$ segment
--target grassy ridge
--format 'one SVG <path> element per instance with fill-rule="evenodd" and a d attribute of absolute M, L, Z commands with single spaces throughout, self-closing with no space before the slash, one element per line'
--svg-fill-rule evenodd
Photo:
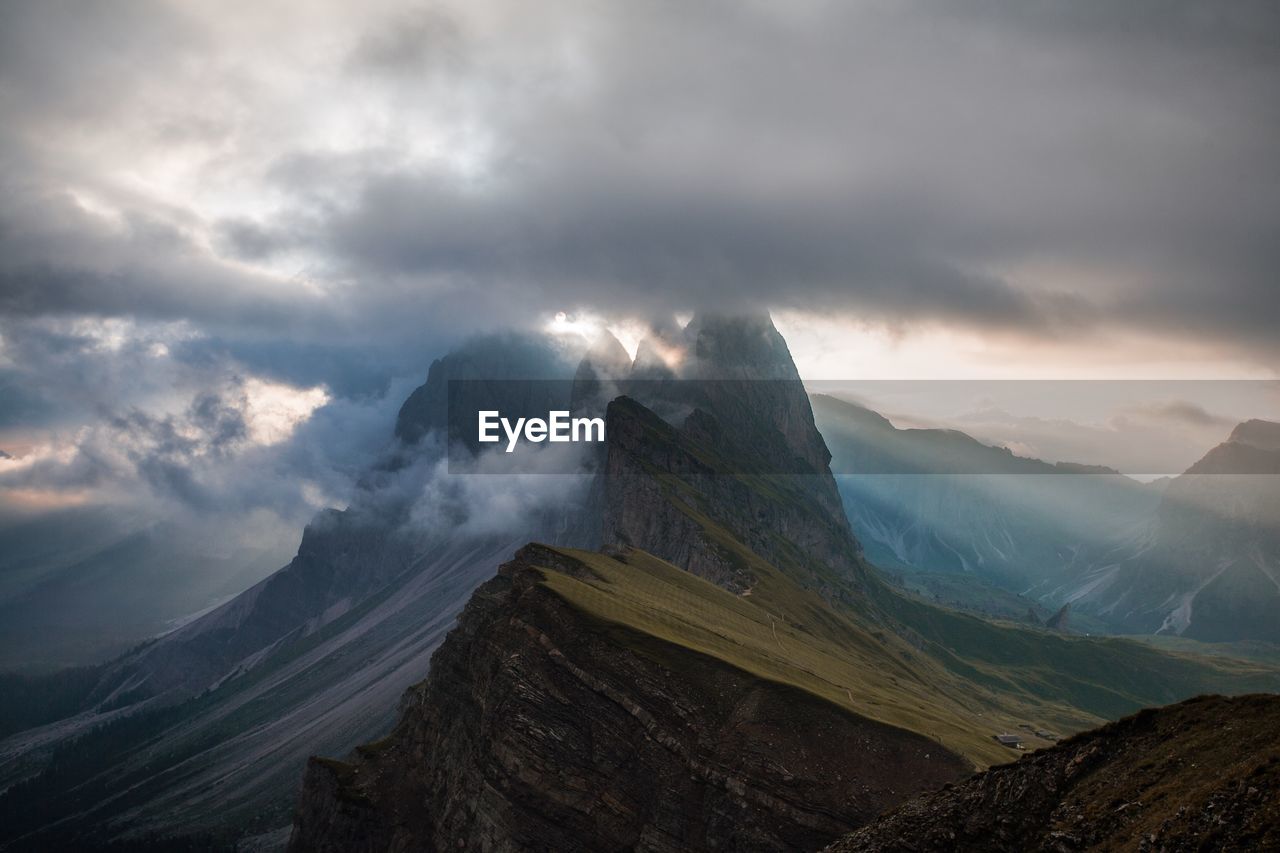
<path fill-rule="evenodd" d="M 980 766 L 1009 759 L 1011 753 L 991 740 L 990 734 L 1028 718 L 1014 705 L 1001 715 L 984 715 L 983 705 L 965 709 L 956 690 L 939 691 L 937 681 L 954 681 L 932 664 L 912 658 L 895 637 L 873 634 L 834 614 L 816 595 L 795 585 L 766 564 L 752 566 L 770 594 L 738 596 L 641 551 L 630 550 L 616 559 L 597 553 L 564 549 L 559 552 L 586 565 L 592 571 L 582 579 L 545 567 L 545 586 L 576 608 L 590 616 L 622 644 L 676 669 L 685 650 L 713 657 L 760 678 L 797 687 L 854 713 L 927 735 Z M 922 663 L 933 669 L 932 678 L 921 676 Z M 1095 721 L 1081 716 L 1078 724 L 1085 725 Z"/>
<path fill-rule="evenodd" d="M 591 570 L 577 577 L 546 567 L 544 586 L 592 618 L 621 643 L 676 669 L 685 650 L 713 657 L 760 678 L 797 687 L 859 715 L 924 734 L 982 766 L 1007 761 L 1015 754 L 991 740 L 992 734 L 1026 724 L 1065 733 L 1092 727 L 1111 715 L 1180 698 L 1177 693 L 1248 691 L 1277 683 L 1276 670 L 1267 666 L 1164 653 L 1131 641 L 1066 637 L 997 624 L 901 598 L 897 606 L 914 610 L 926 648 L 918 649 L 894 633 L 862 625 L 759 559 L 751 560 L 758 584 L 751 594 L 740 597 L 644 552 L 631 549 L 616 557 L 586 551 L 555 549 Z M 954 650 L 939 643 L 940 637 L 950 637 Z"/>
<path fill-rule="evenodd" d="M 992 734 L 1028 726 L 1064 734 L 1090 728 L 1146 706 L 1166 704 L 1201 693 L 1280 691 L 1280 667 L 1271 662 L 1176 654 L 1124 639 L 1075 637 L 981 618 L 932 604 L 894 590 L 861 558 L 851 537 L 838 566 L 816 560 L 774 529 L 767 541 L 770 561 L 751 549 L 735 531 L 766 518 L 810 517 L 816 526 L 829 523 L 805 479 L 729 468 L 714 449 L 662 421 L 637 403 L 610 409 L 614 416 L 632 418 L 643 427 L 644 445 L 658 460 L 682 454 L 698 462 L 687 469 L 736 479 L 757 497 L 757 507 L 778 507 L 755 518 L 745 518 L 739 506 L 712 495 L 705 479 L 638 460 L 669 503 L 700 529 L 703 540 L 754 584 L 740 596 L 636 549 L 615 558 L 586 551 L 560 551 L 592 570 L 576 577 L 547 568 L 545 585 L 634 649 L 669 659 L 674 670 L 681 652 L 706 654 L 761 678 L 792 685 L 863 716 L 929 736 L 981 766 L 1006 761 L 1016 754 L 992 741 Z M 1032 747 L 1048 744 L 1029 737 Z"/>

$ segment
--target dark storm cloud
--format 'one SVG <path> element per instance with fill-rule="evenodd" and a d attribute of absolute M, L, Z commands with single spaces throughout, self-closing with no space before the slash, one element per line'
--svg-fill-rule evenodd
<path fill-rule="evenodd" d="M 754 303 L 907 328 L 924 323 L 1081 343 L 1110 331 L 1149 333 L 1273 365 L 1277 350 L 1280 193 L 1273 177 L 1280 126 L 1280 9 L 1271 3 L 730 3 L 382 4 L 255 5 L 233 16 L 200 4 L 2 2 L 0 10 L 0 357 L 0 387 L 28 424 L 74 421 L 98 395 L 124 404 L 154 391 L 151 329 L 180 323 L 190 333 L 163 341 L 187 388 L 234 368 L 297 385 L 323 384 L 355 401 L 381 395 L 395 376 L 420 378 L 430 357 L 470 331 L 538 321 L 558 309 L 640 314 Z M 125 319 L 141 342 L 60 359 L 51 348 L 72 319 Z"/>
<path fill-rule="evenodd" d="M 908 325 L 927 320 L 1075 339 L 1109 327 L 1181 335 L 1265 357 L 1272 356 L 1280 195 L 1267 177 L 1280 133 L 1280 19 L 1269 4 L 1243 4 L 1221 13 L 1190 5 L 1135 10 L 1103 4 L 997 4 L 765 10 L 738 4 L 701 3 L 670 8 L 642 3 L 582 14 L 591 21 L 577 68 L 546 67 L 532 80 L 489 68 L 481 41 L 467 34 L 449 38 L 475 52 L 453 87 L 473 85 L 494 139 L 487 172 L 478 180 L 437 164 L 381 167 L 381 151 L 362 161 L 346 152 L 329 167 L 312 153 L 304 172 L 281 168 L 272 174 L 282 191 L 305 197 L 320 174 L 343 174 L 348 193 L 254 246 L 324 245 L 336 267 L 377 293 L 381 282 L 421 281 L 429 294 L 461 286 L 515 313 L 562 303 L 639 312 L 751 301 Z M 381 23 L 358 43 L 389 37 Z"/>
<path fill-rule="evenodd" d="M 1126 3 L 700 4 L 550 4 L 536 13 L 514 7 L 393 6 L 356 14 L 276 15 L 218 31 L 196 8 L 129 4 L 83 12 L 58 4 L 9 3 L 4 14 L 3 106 L 12 135 L 2 152 L 7 199 L 0 214 L 0 309 L 11 315 L 65 313 L 193 319 L 197 323 L 285 330 L 303 339 L 407 340 L 420 331 L 402 320 L 410 312 L 445 330 L 462 322 L 452 298 L 491 323 L 569 305 L 646 312 L 743 300 L 893 323 L 939 322 L 1070 338 L 1113 326 L 1190 336 L 1270 357 L 1280 196 L 1269 177 L 1280 126 L 1280 15 L 1273 4 Z M 62 190 L 75 177 L 41 150 L 38 134 L 100 133 L 112 115 L 155 105 L 140 158 L 196 144 L 218 147 L 219 169 L 239 161 L 276 200 L 270 211 L 222 217 L 118 196 L 116 223 L 83 211 Z M 324 138 L 268 137 L 254 83 L 280 75 L 269 54 L 242 66 L 224 59 L 255 25 L 266 32 L 279 19 L 316 62 L 314 87 L 297 109 L 359 111 L 361 93 L 384 112 L 383 125 L 445 105 L 446 119 L 474 133 L 478 174 L 447 160 L 399 157 L 396 140 L 378 133 L 335 150 Z M 320 287 L 274 288 L 245 265 L 285 258 L 305 254 L 298 268 Z M 331 92 L 334 81 L 359 80 L 355 94 Z"/>
<path fill-rule="evenodd" d="M 1146 335 L 1273 368 L 1279 356 L 1280 193 L 1274 165 L 1280 136 L 1280 7 L 1272 2 L 765 2 L 342 2 L 224 4 L 151 0 L 0 0 L 0 444 L 0 486 L 28 501 L 86 498 L 147 519 L 173 518 L 229 539 L 252 527 L 260 538 L 290 542 L 319 503 L 343 503 L 389 441 L 396 410 L 436 356 L 473 331 L 542 323 L 557 309 L 640 316 L 750 303 L 907 330 L 923 325 L 1052 340 L 1086 350 L 1114 336 Z M 327 388 L 332 398 L 278 443 L 246 441 L 249 383 Z M 1218 430 L 1213 414 L 1170 407 L 1147 415 Z"/>
<path fill-rule="evenodd" d="M 197 246 L 186 223 L 165 218 L 157 211 L 130 210 L 112 219 L 83 210 L 66 190 L 34 187 L 5 175 L 6 199 L 0 211 L 0 314 L 10 317 L 89 314 L 98 316 L 182 319 L 238 325 L 269 324 L 276 327 L 310 311 L 309 300 L 296 294 L 273 294 L 266 277 L 218 263 Z"/>
<path fill-rule="evenodd" d="M 713 308 L 733 301 L 814 310 L 859 308 L 899 322 L 941 319 L 1053 334 L 1065 323 L 1092 322 L 1092 308 L 1086 300 L 1067 292 L 1037 293 L 1020 290 L 1001 277 L 953 263 L 944 255 L 914 246 L 916 236 L 936 225 L 930 211 L 904 209 L 899 199 L 777 198 L 768 206 L 733 184 L 705 186 L 695 179 L 661 184 L 651 180 L 579 182 L 568 163 L 564 172 L 551 179 L 478 198 L 433 177 L 398 175 L 371 179 L 351 207 L 327 222 L 326 242 L 357 270 L 458 277 L 530 305 L 549 294 L 560 304 L 600 305 L 649 314 L 665 308 Z"/>

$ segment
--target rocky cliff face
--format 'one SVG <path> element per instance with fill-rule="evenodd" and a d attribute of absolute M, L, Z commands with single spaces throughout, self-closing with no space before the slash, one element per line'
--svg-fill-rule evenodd
<path fill-rule="evenodd" d="M 593 570 L 560 552 L 530 545 L 478 592 L 435 659 L 426 683 L 405 696 L 400 723 L 389 738 L 358 750 L 345 761 L 311 761 L 290 848 L 299 851 L 416 849 L 555 850 L 811 850 L 905 795 L 965 773 L 970 763 L 929 737 L 860 716 L 811 692 L 769 680 L 671 640 L 653 624 L 641 629 L 571 606 L 542 583 L 548 571 L 579 578 Z M 772 571 L 773 582 L 824 592 L 857 584 L 864 569 L 829 472 L 826 451 L 789 357 L 770 323 L 702 319 L 683 353 L 663 361 L 665 377 L 627 377 L 628 391 L 639 384 L 664 417 L 625 396 L 608 405 L 607 451 L 600 480 L 605 550 L 621 561 L 643 549 L 736 594 L 750 594 L 758 571 Z M 737 360 L 746 366 L 727 379 L 704 379 Z M 644 653 L 626 638 L 638 630 L 647 637 Z M 769 615 L 770 646 L 782 643 Z M 646 349 L 654 361 L 671 344 Z"/>
<path fill-rule="evenodd" d="M 747 562 L 720 538 L 708 533 L 708 520 L 768 562 L 805 576 L 804 581 L 817 588 L 858 581 L 860 548 L 849 527 L 829 465 L 830 456 L 787 346 L 767 315 L 727 317 L 701 315 L 690 321 L 664 382 L 645 378 L 652 372 L 638 359 L 631 383 L 622 386 L 640 401 L 619 400 L 609 406 L 603 497 L 603 543 L 641 548 L 738 593 L 750 588 L 753 581 Z M 669 335 L 661 340 L 663 353 L 675 348 Z"/>
<path fill-rule="evenodd" d="M 253 656 L 289 638 L 296 639 L 320 629 L 371 593 L 385 586 L 408 567 L 415 553 L 415 538 L 400 528 L 395 515 L 377 517 L 358 509 L 321 511 L 305 529 L 296 557 L 287 565 L 224 606 L 148 646 L 108 664 L 97 688 L 90 696 L 88 705 L 121 705 L 146 699 L 168 703 L 187 698 L 253 666 Z"/>
<path fill-rule="evenodd" d="M 635 402 L 622 397 L 610 405 L 608 414 L 603 543 L 629 546 L 648 551 L 735 592 L 744 592 L 754 584 L 749 562 L 730 541 L 714 532 L 722 528 L 750 551 L 777 566 L 791 569 L 812 586 L 821 587 L 836 580 L 856 582 L 861 571 L 857 545 L 846 524 L 827 513 L 827 483 L 817 475 L 784 476 L 732 476 L 723 471 L 742 470 L 744 462 L 723 462 L 725 454 L 734 453 L 733 427 L 697 408 L 678 430 Z"/>
<path fill-rule="evenodd" d="M 552 408 L 563 408 L 567 403 L 568 379 L 573 376 L 573 363 L 568 354 L 556 348 L 547 339 L 537 336 L 508 332 L 477 338 L 431 364 L 426 382 L 407 398 L 397 416 L 394 435 L 407 445 L 415 444 L 431 433 L 445 431 L 448 425 L 449 387 L 450 380 L 513 380 L 509 386 L 477 384 L 473 390 L 482 393 L 516 390 L 519 394 L 464 401 L 471 410 L 497 408 L 513 415 L 543 415 Z"/>
<path fill-rule="evenodd" d="M 435 659 L 427 681 L 404 697 L 401 722 L 387 739 L 359 749 L 344 763 L 314 758 L 309 767 L 290 849 L 294 851 L 469 850 L 507 851 L 700 850 L 813 850 L 912 791 L 927 789 L 965 774 L 968 763 L 927 738 L 854 715 L 799 689 L 752 678 L 731 666 L 671 644 L 647 654 L 591 621 L 542 584 L 548 572 L 580 577 L 592 569 L 563 552 L 530 545 L 477 592 Z"/>
<path fill-rule="evenodd" d="M 1268 850 L 1280 848 L 1280 696 L 1257 695 L 1234 698 L 1203 697 L 1165 708 L 1148 710 L 928 795 L 917 798 L 828 848 L 829 853 L 869 853 L 1013 850 L 1132 850 L 1139 851 Z"/>

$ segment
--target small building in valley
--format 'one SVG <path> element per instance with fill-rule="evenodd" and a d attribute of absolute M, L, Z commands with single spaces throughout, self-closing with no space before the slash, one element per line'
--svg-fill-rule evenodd
<path fill-rule="evenodd" d="M 1022 749 L 1024 748 L 1021 736 L 1016 734 L 1002 733 L 993 736 L 1000 744 L 1016 749 Z"/>

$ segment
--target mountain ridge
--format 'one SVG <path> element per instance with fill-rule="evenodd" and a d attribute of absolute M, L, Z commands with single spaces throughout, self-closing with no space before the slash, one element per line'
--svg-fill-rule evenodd
<path fill-rule="evenodd" d="M 906 803 L 826 849 L 825 853 L 942 853 L 996 850 L 1162 850 L 1169 851 L 1274 849 L 1280 839 L 1280 699 L 1275 694 L 1234 697 L 1203 696 L 1164 708 L 1146 710 L 1061 743 Z"/>
<path fill-rule="evenodd" d="M 362 478 L 362 496 L 345 512 L 320 515 L 293 567 L 273 580 L 285 602 L 252 626 L 241 617 L 266 603 L 261 587 L 138 653 L 158 661 L 189 638 L 232 651 L 186 688 L 134 695 L 141 682 L 112 681 L 114 709 L 99 705 L 15 735 L 0 744 L 0 769 L 10 787 L 0 797 L 6 849 L 45 849 L 110 838 L 139 848 L 147 838 L 209 833 L 218 844 L 261 834 L 277 839 L 307 754 L 341 754 L 386 732 L 396 722 L 396 699 L 433 672 L 428 662 L 471 593 L 527 542 L 542 541 L 555 548 L 609 541 L 598 572 L 617 571 L 619 555 L 652 569 L 604 598 L 598 584 L 560 585 L 555 591 L 579 621 L 605 605 L 623 607 L 633 622 L 621 647 L 614 627 L 599 636 L 621 655 L 643 646 L 683 665 L 724 654 L 714 671 L 771 708 L 800 681 L 829 721 L 860 719 L 926 739 L 974 764 L 991 764 L 1005 753 L 987 731 L 1027 722 L 1069 732 L 1190 689 L 1253 690 L 1278 683 L 1273 668 L 1165 654 L 1133 644 L 1098 642 L 1002 627 L 912 601 L 889 588 L 863 559 L 822 456 L 827 450 L 781 336 L 759 316 L 722 323 L 707 315 L 689 335 L 673 330 L 647 350 L 662 362 L 671 399 L 613 405 L 613 478 L 597 478 L 590 491 L 562 504 L 544 489 L 528 518 L 500 532 L 469 532 L 464 497 L 436 486 L 422 494 L 447 528 L 424 538 L 412 533 L 422 478 L 441 468 L 438 424 L 413 442 L 399 441 L 387 463 Z M 703 630 L 710 623 L 732 631 L 753 656 L 740 667 L 728 649 Z M 724 379 L 717 360 L 748 345 L 761 348 L 747 369 Z M 468 375 L 459 367 L 427 377 L 435 390 Z M 688 563 L 674 568 L 635 549 L 651 548 Z M 707 385 L 670 386 L 685 367 Z M 651 596 L 644 585 L 662 580 L 677 596 Z M 439 411 L 418 405 L 415 416 L 436 424 Z M 639 365 L 624 377 L 622 386 L 653 368 Z M 771 818 L 765 834 L 792 832 Z M 837 678 L 814 681 L 804 673 L 824 670 Z M 603 630 L 595 617 L 579 624 Z M 700 618 L 681 611 L 696 604 Z"/>
<path fill-rule="evenodd" d="M 392 736 L 339 759 L 315 759 L 310 763 L 291 842 L 293 851 L 402 848 L 438 849 L 446 843 L 513 851 L 542 843 L 561 849 L 790 849 L 805 823 L 794 811 L 744 798 L 774 773 L 764 763 L 730 786 L 744 837 L 722 831 L 724 776 L 688 765 L 647 759 L 645 736 L 618 755 L 616 710 L 639 708 L 661 744 L 691 718 L 684 695 L 702 680 L 693 662 L 710 653 L 767 694 L 796 685 L 852 713 L 931 740 L 931 762 L 949 752 L 988 765 L 1007 753 L 984 729 L 1030 718 L 1057 729 L 1076 730 L 1202 678 L 1249 679 L 1234 663 L 1213 677 L 1191 658 L 1178 659 L 1125 641 L 1097 641 L 995 625 L 905 598 L 868 571 L 849 527 L 828 515 L 822 502 L 827 480 L 819 474 L 793 492 L 779 491 L 787 476 L 756 473 L 736 460 L 724 468 L 720 451 L 764 426 L 721 420 L 713 395 L 701 397 L 709 409 L 687 404 L 699 393 L 677 390 L 676 415 L 662 417 L 639 402 L 620 397 L 608 406 L 604 552 L 574 552 L 531 545 L 472 601 L 477 612 L 503 615 L 464 621 L 441 646 L 441 661 L 466 660 L 474 665 L 433 669 L 421 686 L 407 694 Z M 555 612 L 579 627 L 570 632 L 544 629 L 545 586 L 555 592 Z M 837 777 L 876 787 L 867 762 L 847 761 Z M 663 666 L 659 687 L 630 667 L 637 653 Z M 534 830 L 542 813 L 557 815 L 578 834 L 544 826 L 545 840 Z M 579 683 L 612 685 L 583 693 L 553 680 L 564 669 Z M 602 786 L 585 783 L 621 763 L 632 769 Z M 764 509 L 769 506 L 795 507 L 796 517 Z M 1253 673 L 1263 684 L 1273 677 L 1261 666 Z M 650 549 L 684 563 L 679 566 L 650 555 Z M 842 820 L 863 820 L 856 810 Z"/>

